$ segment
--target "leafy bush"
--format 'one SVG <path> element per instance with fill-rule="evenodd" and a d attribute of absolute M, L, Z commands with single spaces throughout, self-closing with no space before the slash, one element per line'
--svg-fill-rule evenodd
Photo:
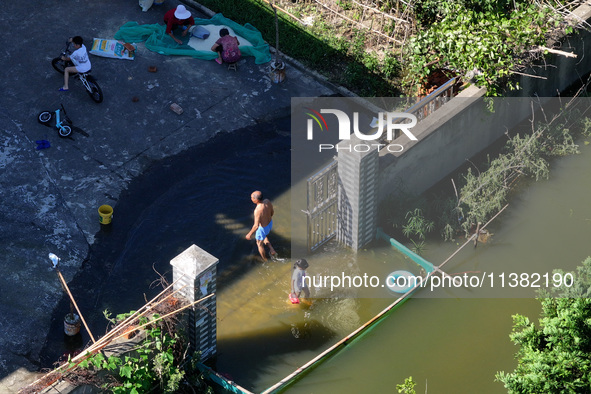
<path fill-rule="evenodd" d="M 550 8 L 525 0 L 517 2 L 507 0 L 461 1 L 426 0 L 419 2 L 415 10 L 418 19 L 424 27 L 410 40 L 405 57 L 405 86 L 410 90 L 423 83 L 434 70 L 444 68 L 463 75 L 473 72 L 476 84 L 487 88 L 488 95 L 496 96 L 502 93 L 500 84 L 512 72 L 529 63 L 531 58 L 524 55 L 529 48 L 544 44 L 549 34 L 560 22 L 557 15 L 552 13 Z M 508 79 L 506 88 L 515 89 L 520 88 Z"/>
<path fill-rule="evenodd" d="M 554 286 L 556 275 L 567 279 L 566 286 L 563 282 L 558 286 L 557 297 L 551 297 L 545 292 L 540 299 L 542 310 L 538 327 L 526 317 L 522 315 L 513 315 L 514 328 L 510 336 L 512 342 L 519 347 L 517 354 L 518 364 L 515 370 L 509 373 L 499 372 L 496 375 L 497 380 L 503 382 L 509 393 L 589 393 L 591 378 L 591 298 L 591 258 L 587 257 L 575 273 L 570 273 L 570 278 L 561 271 L 555 271 L 550 280 Z"/>
<path fill-rule="evenodd" d="M 189 392 L 212 393 L 211 388 L 206 385 L 196 366 L 199 355 L 195 354 L 192 359 L 185 367 L 180 367 L 184 362 L 183 350 L 184 346 L 177 335 L 170 331 L 168 324 L 166 331 L 151 322 L 159 319 L 159 315 L 153 314 L 149 320 L 144 317 L 140 317 L 140 325 L 149 324 L 145 330 L 146 338 L 139 343 L 130 353 L 118 356 L 112 355 L 107 358 L 101 353 L 90 355 L 80 363 L 79 367 L 93 372 L 95 377 L 88 380 L 115 394 L 139 394 L 151 392 L 172 394 L 182 392 L 181 383 L 185 382 L 193 387 Z M 105 310 L 104 315 L 111 323 L 115 324 L 129 317 L 134 312 L 118 315 L 112 320 L 109 313 Z M 103 370 L 108 374 L 99 374 Z"/>

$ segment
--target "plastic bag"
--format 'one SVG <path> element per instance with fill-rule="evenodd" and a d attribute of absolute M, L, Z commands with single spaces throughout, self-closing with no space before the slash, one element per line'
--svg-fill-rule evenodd
<path fill-rule="evenodd" d="M 142 9 L 142 11 L 146 12 L 153 4 L 154 2 L 154 0 L 139 0 L 139 4 Z"/>
<path fill-rule="evenodd" d="M 205 40 L 206 39 L 210 36 L 210 32 L 205 28 L 203 26 L 197 25 L 193 25 L 195 26 L 192 26 L 190 31 L 192 35 L 193 36 L 197 38 Z"/>

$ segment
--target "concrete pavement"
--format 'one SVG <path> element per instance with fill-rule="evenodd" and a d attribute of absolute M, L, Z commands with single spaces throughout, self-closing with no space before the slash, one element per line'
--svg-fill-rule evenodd
<path fill-rule="evenodd" d="M 149 51 L 140 43 L 135 61 L 91 57 L 93 72 L 105 95 L 104 103 L 94 104 L 77 81 L 70 80 L 70 92 L 58 92 L 63 78 L 51 68 L 50 61 L 59 54 L 67 37 L 80 34 L 89 48 L 93 38 L 111 38 L 125 22 L 160 23 L 165 12 L 180 2 L 170 0 L 143 13 L 137 1 L 104 0 L 95 2 L 72 0 L 56 2 L 22 0 L 1 2 L 0 13 L 10 39 L 3 40 L 0 64 L 3 68 L 0 101 L 0 181 L 2 201 L 0 212 L 0 246 L 2 269 L 0 282 L 0 393 L 14 392 L 32 378 L 39 367 L 39 353 L 44 344 L 53 309 L 64 293 L 46 255 L 51 251 L 61 257 L 61 271 L 69 282 L 88 258 L 89 247 L 100 229 L 97 208 L 103 204 L 116 205 L 120 195 L 132 179 L 159 161 L 202 143 L 218 133 L 224 133 L 289 113 L 290 97 L 329 95 L 335 92 L 308 75 L 288 65 L 286 81 L 274 85 L 267 74 L 268 65 L 256 65 L 253 58 L 243 58 L 236 73 L 213 62 L 183 57 L 168 57 Z M 62 103 L 75 126 L 82 130 L 65 139 L 59 138 L 56 131 L 36 122 L 39 111 L 57 109 Z M 50 149 L 37 150 L 35 140 L 50 140 Z M 185 110 L 179 116 L 168 108 L 175 101 Z M 156 73 L 149 72 L 148 67 L 154 65 L 159 69 Z M 206 16 L 190 9 L 197 18 Z"/>

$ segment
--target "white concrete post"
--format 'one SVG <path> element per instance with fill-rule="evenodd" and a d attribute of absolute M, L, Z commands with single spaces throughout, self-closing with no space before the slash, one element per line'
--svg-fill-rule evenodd
<path fill-rule="evenodd" d="M 195 245 L 193 245 L 171 260 L 173 271 L 174 291 L 184 286 L 177 294 L 190 303 L 216 292 L 217 265 L 220 260 Z M 201 362 L 216 354 L 217 332 L 217 320 L 216 294 L 207 300 L 190 309 L 189 316 L 189 339 L 192 350 L 201 351 Z"/>

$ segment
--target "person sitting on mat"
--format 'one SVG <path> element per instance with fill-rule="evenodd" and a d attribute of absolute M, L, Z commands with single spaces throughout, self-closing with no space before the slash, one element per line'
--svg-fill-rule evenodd
<path fill-rule="evenodd" d="M 173 9 L 167 11 L 164 17 L 164 21 L 166 24 L 166 33 L 174 40 L 179 44 L 182 44 L 182 41 L 174 36 L 173 31 L 176 27 L 182 26 L 184 30 L 181 36 L 186 36 L 191 26 L 195 25 L 195 21 L 190 12 L 186 9 L 184 5 L 180 5 Z"/>
<path fill-rule="evenodd" d="M 212 47 L 211 50 L 218 53 L 218 57 L 215 59 L 218 64 L 222 64 L 222 62 L 230 63 L 234 63 L 241 59 L 241 53 L 238 47 L 240 44 L 237 37 L 230 36 L 227 28 L 222 28 L 219 33 L 220 37 Z"/>

